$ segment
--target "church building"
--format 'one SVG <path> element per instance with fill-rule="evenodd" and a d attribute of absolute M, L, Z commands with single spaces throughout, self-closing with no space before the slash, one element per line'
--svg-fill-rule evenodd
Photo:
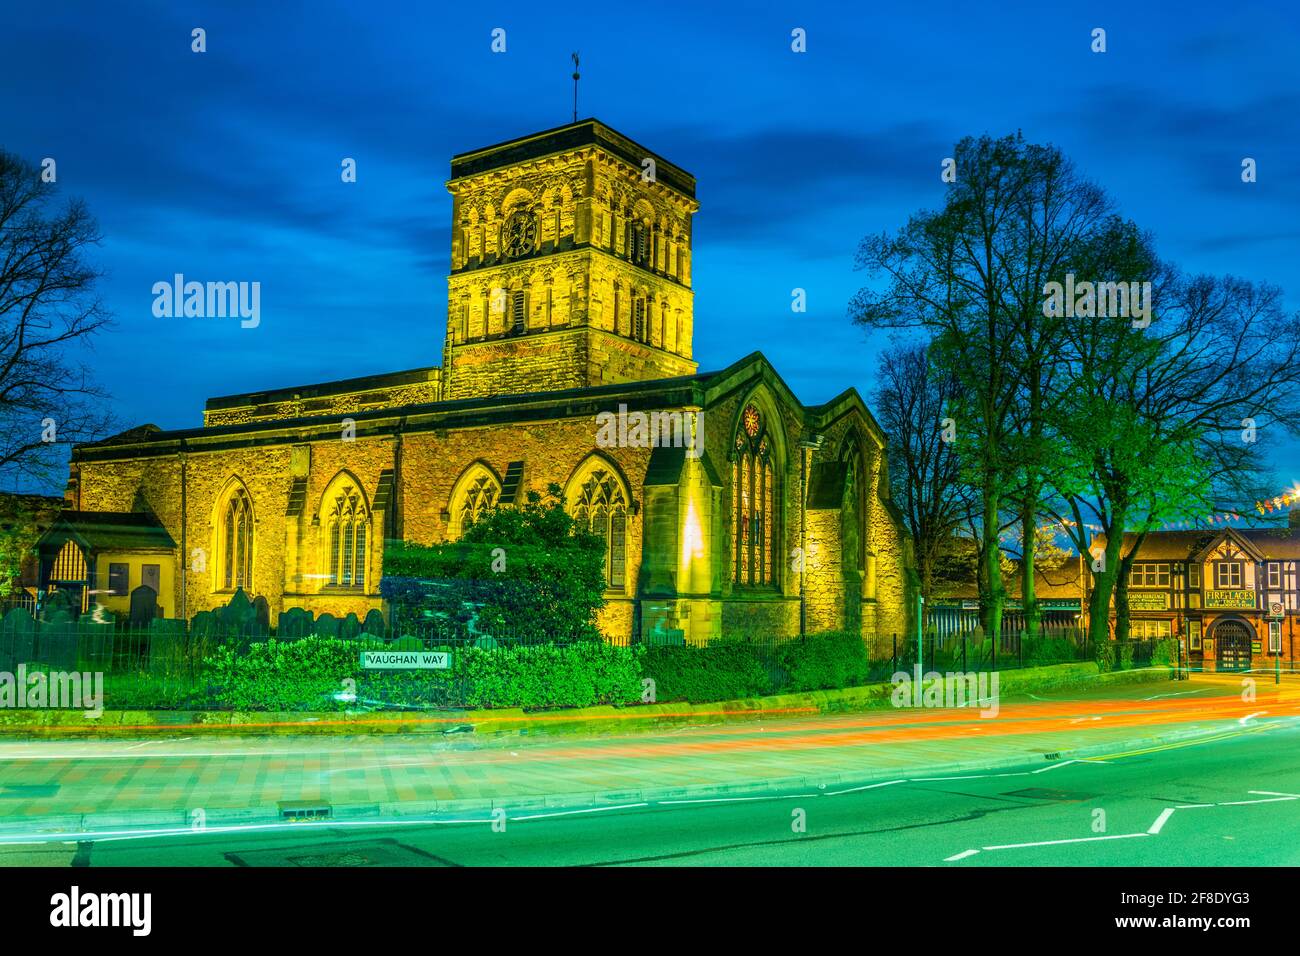
<path fill-rule="evenodd" d="M 652 632 L 680 631 L 691 644 L 749 634 L 786 636 L 847 627 L 884 644 L 907 628 L 909 542 L 888 492 L 885 436 L 854 388 L 816 407 L 803 405 L 757 351 L 717 371 L 700 372 L 693 355 L 692 219 L 698 208 L 694 176 L 594 119 L 589 119 L 454 156 L 451 163 L 452 228 L 445 339 L 439 364 L 379 375 L 210 398 L 200 428 L 165 431 L 149 424 L 74 450 L 60 532 L 42 545 L 42 586 L 83 589 L 82 604 L 117 602 L 147 581 L 166 617 L 186 617 L 224 605 L 236 589 L 267 598 L 272 618 L 292 606 L 341 616 L 384 607 L 379 592 L 385 540 L 432 543 L 455 539 L 483 510 L 522 502 L 527 492 L 559 484 L 569 510 L 606 539 L 607 601 L 598 624 L 610 638 L 635 640 Z M 620 426 L 647 419 L 650 429 Z"/>

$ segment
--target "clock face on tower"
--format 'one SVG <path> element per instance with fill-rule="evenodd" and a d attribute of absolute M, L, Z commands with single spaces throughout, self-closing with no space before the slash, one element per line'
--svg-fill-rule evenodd
<path fill-rule="evenodd" d="M 511 215 L 506 222 L 503 235 L 503 250 L 506 256 L 516 258 L 532 253 L 536 247 L 537 231 L 537 223 L 535 217 L 527 210 L 519 210 Z"/>

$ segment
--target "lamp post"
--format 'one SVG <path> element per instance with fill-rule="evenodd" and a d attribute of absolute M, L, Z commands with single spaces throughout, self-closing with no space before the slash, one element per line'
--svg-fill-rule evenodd
<path fill-rule="evenodd" d="M 918 590 L 917 601 L 917 646 L 918 650 L 917 669 L 917 687 L 920 687 L 923 674 L 923 619 L 924 597 Z"/>

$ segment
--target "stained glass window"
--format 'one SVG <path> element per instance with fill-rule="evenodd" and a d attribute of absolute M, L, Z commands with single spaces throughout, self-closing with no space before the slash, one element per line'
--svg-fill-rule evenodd
<path fill-rule="evenodd" d="M 497 503 L 501 489 L 495 478 L 484 471 L 469 482 L 463 491 L 456 516 L 456 523 L 452 533 L 454 537 L 462 533 L 467 526 L 475 522 L 489 509 L 494 507 Z"/>
<path fill-rule="evenodd" d="M 359 493 L 354 487 L 344 486 L 334 502 L 328 518 L 328 535 L 330 558 L 330 585 L 343 587 L 364 587 L 366 580 L 368 513 Z"/>
<path fill-rule="evenodd" d="M 620 588 L 624 586 L 626 563 L 626 526 L 627 502 L 621 484 L 615 476 L 606 470 L 597 468 L 583 481 L 570 507 L 574 518 L 589 530 L 605 539 L 606 547 L 606 577 L 609 588 Z"/>
<path fill-rule="evenodd" d="M 251 503 L 246 492 L 240 487 L 232 495 L 226 510 L 225 531 L 224 584 L 226 588 L 251 588 L 253 523 Z"/>
<path fill-rule="evenodd" d="M 775 528 L 779 489 L 777 483 L 778 468 L 774 466 L 771 443 L 767 439 L 764 418 L 755 405 L 747 405 L 743 411 L 733 448 L 731 505 L 733 532 L 733 582 L 745 585 L 771 585 L 776 583 Z"/>

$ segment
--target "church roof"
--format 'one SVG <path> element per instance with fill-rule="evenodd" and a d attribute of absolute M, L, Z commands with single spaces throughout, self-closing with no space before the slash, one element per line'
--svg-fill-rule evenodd
<path fill-rule="evenodd" d="M 86 552 L 175 550 L 176 542 L 153 514 L 82 511 L 62 511 L 38 544 L 44 549 L 56 550 L 68 540 L 73 540 Z"/>
<path fill-rule="evenodd" d="M 589 146 L 600 147 L 641 169 L 646 158 L 654 159 L 655 180 L 694 199 L 696 186 L 695 177 L 681 168 L 594 118 L 579 121 L 455 155 L 451 164 L 452 181 L 537 158 Z"/>

